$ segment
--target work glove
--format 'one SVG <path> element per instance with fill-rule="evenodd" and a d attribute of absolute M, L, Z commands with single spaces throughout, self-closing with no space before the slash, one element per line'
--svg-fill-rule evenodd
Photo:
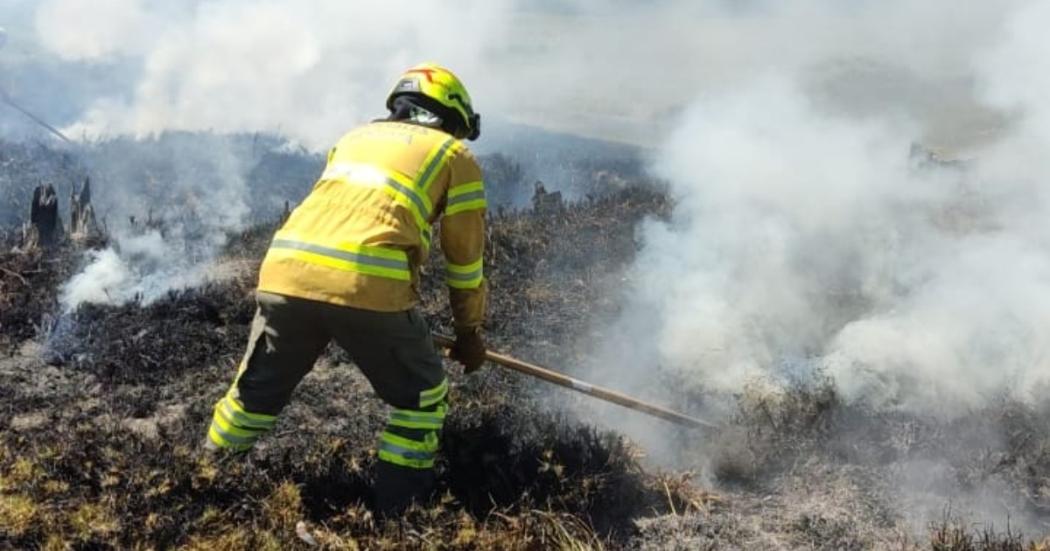
<path fill-rule="evenodd" d="M 476 327 L 460 329 L 456 329 L 456 339 L 449 353 L 450 358 L 460 363 L 464 366 L 464 373 L 469 374 L 480 368 L 484 361 L 486 351 L 480 328 Z"/>

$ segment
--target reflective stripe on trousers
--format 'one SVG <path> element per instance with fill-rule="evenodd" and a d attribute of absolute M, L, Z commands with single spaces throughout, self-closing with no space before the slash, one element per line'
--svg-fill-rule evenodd
<path fill-rule="evenodd" d="M 244 451 L 250 448 L 261 435 L 273 428 L 276 423 L 276 416 L 247 412 L 238 400 L 227 393 L 215 406 L 211 425 L 208 432 L 208 436 L 211 442 L 219 447 L 239 451 Z"/>
<path fill-rule="evenodd" d="M 419 410 L 395 409 L 391 411 L 386 429 L 381 435 L 377 446 L 379 459 L 399 466 L 417 469 L 429 469 L 433 467 L 435 455 L 439 448 L 439 436 L 448 408 L 446 400 L 448 387 L 448 379 L 443 379 L 441 383 L 420 393 Z"/>

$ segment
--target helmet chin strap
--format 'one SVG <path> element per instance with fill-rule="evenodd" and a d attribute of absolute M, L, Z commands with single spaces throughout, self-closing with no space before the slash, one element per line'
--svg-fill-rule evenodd
<path fill-rule="evenodd" d="M 473 141 L 477 139 L 480 135 L 481 125 L 481 115 L 476 113 L 472 117 L 471 126 L 471 130 L 470 134 L 466 136 L 466 139 Z"/>

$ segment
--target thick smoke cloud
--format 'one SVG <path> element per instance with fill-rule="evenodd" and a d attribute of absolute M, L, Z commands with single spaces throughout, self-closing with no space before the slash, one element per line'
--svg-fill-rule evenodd
<path fill-rule="evenodd" d="M 877 441 L 879 436 L 830 418 L 860 414 L 867 419 L 907 419 L 944 430 L 946 439 L 1008 457 L 1014 430 L 994 414 L 1015 401 L 1045 412 L 1050 375 L 1050 199 L 1047 185 L 1050 120 L 1046 25 L 1050 20 L 1050 7 L 1040 2 L 983 3 L 980 14 L 937 3 L 840 3 L 838 7 L 816 2 L 740 15 L 740 26 L 776 29 L 793 20 L 804 53 L 784 48 L 785 63 L 738 74 L 729 84 L 704 87 L 674 119 L 671 132 L 654 155 L 652 170 L 666 180 L 676 202 L 670 220 L 648 222 L 638 234 L 642 245 L 622 292 L 623 310 L 614 320 L 595 323 L 595 364 L 588 377 L 730 426 L 710 440 L 657 422 L 586 403 L 586 419 L 602 419 L 641 442 L 658 462 L 699 469 L 704 477 L 719 477 L 723 465 L 761 468 L 762 437 L 746 431 L 801 390 L 816 405 L 828 381 L 842 405 L 828 416 L 830 440 L 793 457 L 790 422 L 769 417 L 769 430 L 778 432 L 771 455 L 783 454 L 820 487 L 840 475 L 865 486 L 852 470 L 870 459 L 893 494 L 887 498 L 918 533 L 951 509 L 984 521 L 1045 534 L 1045 517 L 1015 488 L 993 473 L 978 481 L 966 480 L 956 455 L 942 448 L 910 451 L 877 459 L 850 457 L 840 442 Z M 754 477 L 766 481 L 782 472 L 775 467 Z M 813 27 L 834 20 L 835 31 Z M 1028 428 L 1038 442 L 1046 433 Z"/>
<path fill-rule="evenodd" d="M 647 224 L 624 315 L 612 325 L 613 342 L 604 344 L 603 370 L 622 373 L 624 384 L 642 388 L 654 377 L 648 365 L 679 374 L 728 395 L 757 380 L 774 383 L 819 372 L 830 375 L 844 398 L 878 407 L 953 418 L 1002 396 L 1035 401 L 1050 379 L 1050 239 L 1050 208 L 1046 188 L 1048 132 L 1046 38 L 1038 29 L 1050 19 L 1048 7 L 1035 3 L 1000 5 L 1004 13 L 960 55 L 958 37 L 933 28 L 919 66 L 955 57 L 956 77 L 977 112 L 954 112 L 972 135 L 946 136 L 941 156 L 963 156 L 964 162 L 942 162 L 921 147 L 942 113 L 849 104 L 829 92 L 820 72 L 852 54 L 850 41 L 814 42 L 812 64 L 771 70 L 732 89 L 700 97 L 683 115 L 653 166 L 669 183 L 677 200 L 672 220 Z M 889 23 L 922 20 L 926 8 L 892 3 L 874 9 Z M 912 58 L 896 64 L 892 46 L 871 59 L 896 69 L 916 63 Z M 945 12 L 941 25 L 957 24 L 961 15 Z M 886 45 L 896 27 L 889 24 Z"/>
<path fill-rule="evenodd" d="M 35 27 L 39 37 L 45 46 L 63 59 L 73 61 L 94 61 L 124 55 L 136 55 L 148 43 L 151 34 L 159 30 L 164 20 L 150 15 L 139 0 L 100 0 L 91 2 L 73 1 L 42 2 L 35 15 Z"/>
<path fill-rule="evenodd" d="M 644 3 L 579 0 L 566 2 L 468 1 L 459 3 L 394 1 L 375 5 L 326 0 L 213 0 L 170 3 L 151 0 L 40 0 L 28 21 L 24 16 L 26 0 L 12 0 L 12 18 L 34 30 L 42 57 L 53 56 L 90 65 L 110 80 L 135 82 L 127 90 L 94 92 L 85 112 L 68 121 L 71 134 L 153 133 L 161 130 L 278 131 L 316 149 L 325 149 L 345 128 L 380 114 L 383 97 L 396 73 L 422 59 L 436 59 L 456 69 L 471 87 L 480 111 L 490 117 L 650 146 L 659 141 L 683 107 L 700 93 L 729 90 L 770 69 L 795 72 L 831 58 L 871 58 L 891 62 L 898 75 L 913 76 L 913 87 L 901 90 L 894 82 L 873 82 L 882 103 L 922 104 L 941 82 L 967 71 L 973 54 L 989 41 L 1015 0 L 982 3 L 960 10 L 951 2 L 805 0 L 791 3 L 664 0 Z"/>
<path fill-rule="evenodd" d="M 485 42 L 494 40 L 499 32 L 501 2 L 466 2 L 456 10 L 443 3 L 385 2 L 380 6 L 333 1 L 310 2 L 229 0 L 172 4 L 142 0 L 109 0 L 99 3 L 76 0 L 45 0 L 37 13 L 36 27 L 43 46 L 64 58 L 104 64 L 128 55 L 141 60 L 142 76 L 127 97 L 101 96 L 69 130 L 72 135 L 150 134 L 165 130 L 264 131 L 284 134 L 318 150 L 328 147 L 349 126 L 382 114 L 383 98 L 398 71 L 423 59 L 439 59 L 478 81 L 474 72 Z M 90 26 L 69 15 L 89 11 Z"/>

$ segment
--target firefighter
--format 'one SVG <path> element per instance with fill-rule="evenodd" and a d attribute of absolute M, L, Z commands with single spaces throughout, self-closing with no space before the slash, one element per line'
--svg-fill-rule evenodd
<path fill-rule="evenodd" d="M 397 82 L 386 100 L 389 116 L 350 131 L 329 152 L 326 167 L 310 193 L 293 211 L 275 235 L 261 267 L 256 297 L 258 306 L 246 352 L 231 387 L 215 407 L 206 442 L 210 450 L 246 451 L 273 426 L 293 391 L 331 339 L 345 349 L 392 411 L 377 446 L 375 503 L 380 512 L 396 512 L 429 494 L 434 482 L 433 465 L 447 408 L 448 383 L 426 323 L 418 310 L 419 267 L 428 258 L 434 223 L 440 218 L 440 244 L 446 260 L 446 277 L 457 340 L 449 355 L 469 373 L 481 366 L 485 351 L 481 330 L 486 302 L 486 283 L 483 273 L 485 194 L 480 167 L 462 140 L 475 140 L 480 134 L 480 119 L 462 82 L 446 68 L 428 62 L 407 70 Z"/>

